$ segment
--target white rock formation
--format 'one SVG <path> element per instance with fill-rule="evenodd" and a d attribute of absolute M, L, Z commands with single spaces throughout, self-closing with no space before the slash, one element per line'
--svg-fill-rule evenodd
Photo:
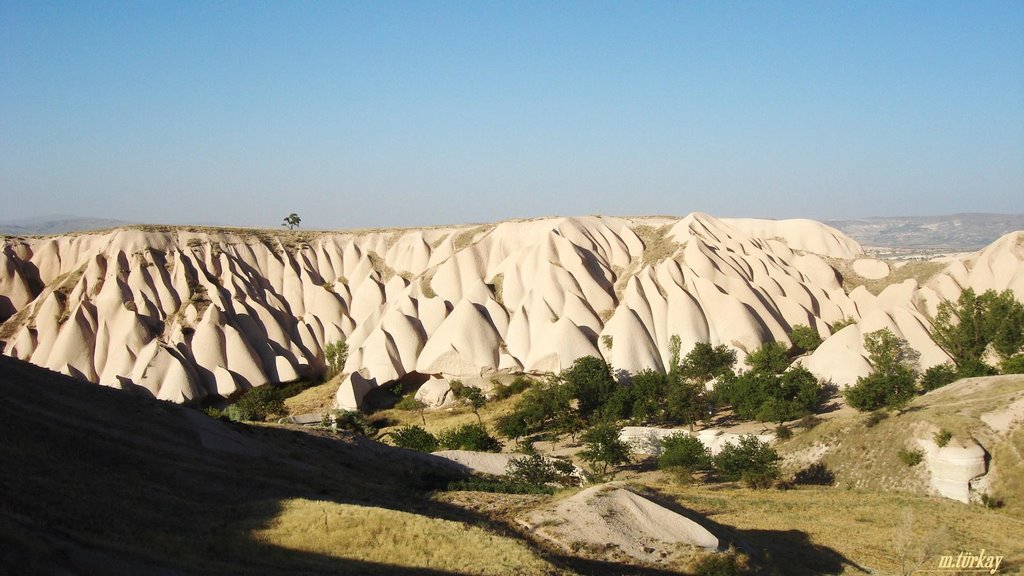
<path fill-rule="evenodd" d="M 931 488 L 944 497 L 967 503 L 971 501 L 971 481 L 986 474 L 986 452 L 979 444 L 971 439 L 961 442 L 955 441 L 941 448 L 931 440 L 918 441 L 925 452 L 925 461 L 929 471 Z"/>
<path fill-rule="evenodd" d="M 951 261 L 943 272 L 922 286 L 910 279 L 875 296 L 861 288 L 846 294 L 825 257 L 851 261 L 864 256 L 859 245 L 833 228 L 807 220 L 718 219 L 697 213 L 681 218 L 550 218 L 481 226 L 351 233 L 147 228 L 40 238 L 4 238 L 0 256 L 0 337 L 3 353 L 104 385 L 147 390 L 156 397 L 186 403 L 210 394 L 227 395 L 262 383 L 300 378 L 324 369 L 324 346 L 344 337 L 350 351 L 338 397 L 339 407 L 355 408 L 369 389 L 415 373 L 448 378 L 488 378 L 508 372 L 558 372 L 585 355 L 603 355 L 620 370 L 662 369 L 667 364 L 671 337 L 679 336 L 685 354 L 697 341 L 733 347 L 742 362 L 748 351 L 770 340 L 785 341 L 793 324 L 813 325 L 825 336 L 836 321 L 852 316 L 858 324 L 832 337 L 803 362 L 818 376 L 846 386 L 867 370 L 861 335 L 881 327 L 890 328 L 922 353 L 922 369 L 947 358 L 928 338 L 928 319 L 943 298 L 955 298 L 963 288 L 1011 290 L 1024 299 L 1024 233 L 1009 234 L 981 252 Z"/>
<path fill-rule="evenodd" d="M 851 266 L 853 271 L 858 275 L 864 278 L 874 280 L 884 278 L 888 276 L 890 272 L 889 266 L 884 262 L 876 259 L 866 258 L 854 260 Z"/>
<path fill-rule="evenodd" d="M 669 436 L 680 434 L 695 436 L 709 449 L 712 455 L 718 454 L 727 444 L 735 445 L 743 434 L 727 432 L 717 429 L 707 429 L 691 432 L 686 428 L 662 428 L 635 426 L 626 426 L 620 432 L 620 440 L 631 445 L 635 452 L 648 455 L 657 456 L 661 454 L 661 441 Z M 773 433 L 754 435 L 759 441 L 771 443 L 776 439 Z"/>
<path fill-rule="evenodd" d="M 519 521 L 535 534 L 566 548 L 582 544 L 602 547 L 613 546 L 620 552 L 642 561 L 671 563 L 676 561 L 681 545 L 715 551 L 719 546 L 718 538 L 696 521 L 659 505 L 626 489 L 610 484 L 603 484 L 582 491 L 557 503 L 550 509 L 542 509 L 530 513 Z"/>

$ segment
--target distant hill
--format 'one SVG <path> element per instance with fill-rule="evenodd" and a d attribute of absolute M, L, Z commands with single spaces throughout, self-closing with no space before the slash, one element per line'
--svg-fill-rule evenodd
<path fill-rule="evenodd" d="M 1007 233 L 1024 229 L 1024 214 L 994 214 L 966 213 L 952 215 L 917 217 L 875 217 L 859 219 L 825 221 L 830 225 L 842 231 L 867 247 L 912 248 L 935 248 L 961 250 L 975 250 L 986 246 Z"/>
<path fill-rule="evenodd" d="M 0 221 L 0 234 L 17 236 L 26 235 L 49 235 L 112 228 L 127 224 L 127 222 L 113 219 L 82 217 L 63 215 L 49 215 L 37 217 L 4 221 Z"/>

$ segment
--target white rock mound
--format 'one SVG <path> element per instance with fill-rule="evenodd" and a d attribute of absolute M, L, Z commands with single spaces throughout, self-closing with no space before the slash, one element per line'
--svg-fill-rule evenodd
<path fill-rule="evenodd" d="M 575 549 L 581 545 L 604 548 L 611 546 L 623 553 L 642 561 L 670 563 L 678 556 L 680 545 L 715 550 L 720 546 L 718 538 L 694 520 L 659 505 L 628 490 L 611 485 L 598 485 L 559 502 L 549 509 L 535 511 L 520 519 L 520 523 L 539 536 L 547 539 L 566 549 Z"/>
<path fill-rule="evenodd" d="M 969 439 L 963 442 L 956 442 L 940 447 L 932 440 L 923 440 L 919 442 L 925 452 L 925 460 L 929 471 L 931 488 L 944 497 L 967 503 L 971 502 L 971 482 L 987 473 L 985 449 L 973 440 Z"/>

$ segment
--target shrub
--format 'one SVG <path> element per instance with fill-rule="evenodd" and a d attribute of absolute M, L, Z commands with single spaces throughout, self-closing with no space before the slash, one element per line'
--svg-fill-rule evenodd
<path fill-rule="evenodd" d="M 484 426 L 480 424 L 467 424 L 460 426 L 443 430 L 437 436 L 439 447 L 448 450 L 465 450 L 495 452 L 500 451 L 502 446 L 500 442 L 489 434 Z"/>
<path fill-rule="evenodd" d="M 331 414 L 334 427 L 340 430 L 345 430 L 368 437 L 373 437 L 377 432 L 376 427 L 372 425 L 360 411 L 333 410 Z"/>
<path fill-rule="evenodd" d="M 856 319 L 852 317 L 846 317 L 842 319 L 835 322 L 831 325 L 831 332 L 834 334 L 839 331 L 848 326 L 853 325 L 857 323 Z"/>
<path fill-rule="evenodd" d="M 874 411 L 884 408 L 894 408 L 898 409 L 905 405 L 915 394 L 913 372 L 906 371 L 893 376 L 877 373 L 873 373 L 866 377 L 860 377 L 855 385 L 846 389 L 844 395 L 849 405 L 861 411 Z"/>
<path fill-rule="evenodd" d="M 691 565 L 688 572 L 692 574 L 698 574 L 702 576 L 743 576 L 749 573 L 742 559 L 738 559 L 734 551 L 727 553 L 712 553 L 702 557 Z"/>
<path fill-rule="evenodd" d="M 793 325 L 790 335 L 790 339 L 792 343 L 792 353 L 801 353 L 813 351 L 822 343 L 822 339 L 815 329 L 805 325 Z"/>
<path fill-rule="evenodd" d="M 1000 508 L 1004 506 L 1004 501 L 999 498 L 991 496 L 986 493 L 982 493 L 980 497 L 982 505 L 986 508 L 993 509 Z"/>
<path fill-rule="evenodd" d="M 553 494 L 555 490 L 553 486 L 528 484 L 501 479 L 472 477 L 467 479 L 452 482 L 447 485 L 447 491 L 473 491 L 495 493 L 520 494 Z"/>
<path fill-rule="evenodd" d="M 425 406 L 423 402 L 415 398 L 415 393 L 411 393 L 401 398 L 402 399 L 393 407 L 399 410 L 408 411 L 419 410 Z"/>
<path fill-rule="evenodd" d="M 773 480 L 779 477 L 778 462 L 780 458 L 775 450 L 767 443 L 760 440 L 751 433 L 740 437 L 736 444 L 726 444 L 720 452 L 713 459 L 714 470 L 722 480 L 733 481 L 740 480 L 746 471 L 750 478 L 757 480 L 767 477 Z"/>
<path fill-rule="evenodd" d="M 816 462 L 797 472 L 794 476 L 793 483 L 800 485 L 833 485 L 835 482 L 835 475 L 823 462 Z"/>
<path fill-rule="evenodd" d="M 697 437 L 682 433 L 676 433 L 661 440 L 662 452 L 658 459 L 658 465 L 659 469 L 684 468 L 690 471 L 702 470 L 710 468 L 712 463 L 710 451 Z"/>
<path fill-rule="evenodd" d="M 945 363 L 928 368 L 923 374 L 920 383 L 922 393 L 937 389 L 953 382 L 959 377 L 955 366 L 950 363 Z"/>
<path fill-rule="evenodd" d="M 786 440 L 791 438 L 793 434 L 789 428 L 781 424 L 775 428 L 774 432 L 777 438 L 781 440 Z"/>
<path fill-rule="evenodd" d="M 534 384 L 533 380 L 523 375 L 519 375 L 514 378 L 510 384 L 506 386 L 496 379 L 492 381 L 493 385 L 492 392 L 496 399 L 505 399 L 524 391 Z"/>
<path fill-rule="evenodd" d="M 905 340 L 896 336 L 887 328 L 864 335 L 864 346 L 869 354 L 869 361 L 874 370 L 866 377 L 860 377 L 855 385 L 847 388 L 844 394 L 848 403 L 853 407 L 863 411 L 876 410 L 882 408 L 901 408 L 916 394 L 915 383 L 917 378 L 916 365 L 920 354 L 910 347 Z"/>
<path fill-rule="evenodd" d="M 898 457 L 902 463 L 909 467 L 915 466 L 923 461 L 924 453 L 921 449 L 916 449 L 910 450 L 902 449 L 898 452 Z"/>
<path fill-rule="evenodd" d="M 595 426 L 582 435 L 586 448 L 579 453 L 580 457 L 591 464 L 595 472 L 604 475 L 610 466 L 618 465 L 628 461 L 630 453 L 630 447 L 620 439 L 619 428 L 615 425 L 604 423 Z"/>
<path fill-rule="evenodd" d="M 871 428 L 875 426 L 883 420 L 889 417 L 889 413 L 885 410 L 877 410 L 870 412 L 864 422 L 866 428 Z"/>
<path fill-rule="evenodd" d="M 402 427 L 390 432 L 390 436 L 394 444 L 399 447 L 411 450 L 428 453 L 436 451 L 438 447 L 438 442 L 437 438 L 421 427 L 413 425 Z"/>
<path fill-rule="evenodd" d="M 575 469 L 571 463 L 560 460 L 548 459 L 538 454 L 534 454 L 510 460 L 506 468 L 506 475 L 511 482 L 541 486 L 554 483 L 564 485 L 573 483 L 572 475 Z"/>
<path fill-rule="evenodd" d="M 746 470 L 742 472 L 740 479 L 747 487 L 754 489 L 766 489 L 771 487 L 778 478 L 779 474 L 776 472 L 764 472 L 758 471 Z"/>
<path fill-rule="evenodd" d="M 943 429 L 936 433 L 933 437 L 934 441 L 939 447 L 943 447 L 947 445 L 952 438 L 952 434 L 950 431 Z"/>
<path fill-rule="evenodd" d="M 263 421 L 269 418 L 284 415 L 285 409 L 282 394 L 270 383 L 247 390 L 239 399 L 224 410 L 224 415 L 235 421 Z"/>
<path fill-rule="evenodd" d="M 1000 365 L 1001 371 L 1005 374 L 1024 374 L 1024 354 L 1017 354 L 1002 361 Z"/>

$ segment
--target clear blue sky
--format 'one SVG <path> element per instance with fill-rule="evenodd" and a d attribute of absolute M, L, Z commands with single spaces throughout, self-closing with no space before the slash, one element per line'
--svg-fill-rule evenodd
<path fill-rule="evenodd" d="M 558 214 L 683 214 L 698 210 L 721 216 L 840 218 L 879 215 L 922 215 L 958 212 L 1024 212 L 1024 2 L 711 2 L 433 2 L 188 2 L 184 1 L 58 2 L 2 0 L 0 9 L 0 220 L 59 213 L 147 222 L 278 225 L 286 213 L 298 211 L 307 227 L 412 226 Z"/>

